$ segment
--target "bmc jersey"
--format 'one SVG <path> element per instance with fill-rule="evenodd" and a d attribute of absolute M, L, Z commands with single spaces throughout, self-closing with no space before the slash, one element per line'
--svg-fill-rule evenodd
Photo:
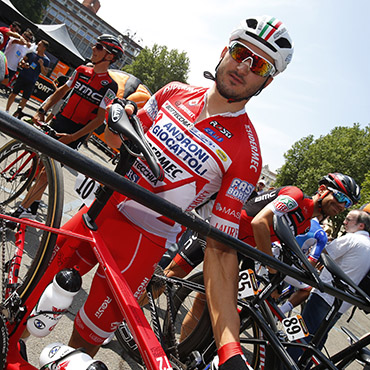
<path fill-rule="evenodd" d="M 309 230 L 314 207 L 312 198 L 305 195 L 299 188 L 292 186 L 288 186 L 268 191 L 248 201 L 243 207 L 240 225 L 239 238 L 248 244 L 256 246 L 253 234 L 253 230 L 251 224 L 252 219 L 266 206 L 276 215 L 281 217 L 285 217 L 294 235 L 305 233 Z M 271 241 L 279 241 L 272 227 L 270 229 Z"/>
<path fill-rule="evenodd" d="M 77 124 L 85 125 L 90 121 L 96 117 L 99 108 L 105 109 L 115 97 L 118 90 L 118 85 L 110 76 L 108 72 L 100 73 L 95 73 L 92 67 L 83 66 L 79 66 L 74 72 L 70 79 L 66 83 L 69 87 L 73 87 L 69 94 L 68 102 L 63 108 L 61 115 Z"/>
<path fill-rule="evenodd" d="M 210 220 L 211 225 L 237 238 L 242 206 L 253 190 L 261 172 L 261 160 L 259 144 L 256 132 L 244 109 L 236 113 L 219 114 L 205 119 L 198 122 L 198 118 L 204 108 L 207 97 L 207 89 L 190 86 L 175 82 L 167 85 L 152 96 L 138 115 L 146 131 L 146 136 L 165 173 L 164 181 L 156 180 L 144 161 L 137 160 L 128 175 L 131 180 L 161 197 L 180 207 L 185 211 L 190 211 L 204 202 L 218 192 Z M 137 226 L 150 233 L 165 238 L 170 242 L 175 242 L 181 230 L 181 226 L 132 200 L 122 199 L 118 207 L 120 211 Z"/>

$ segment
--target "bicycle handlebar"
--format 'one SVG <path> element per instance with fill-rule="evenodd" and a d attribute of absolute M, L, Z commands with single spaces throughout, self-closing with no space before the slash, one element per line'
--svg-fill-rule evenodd
<path fill-rule="evenodd" d="M 127 150 L 132 155 L 138 157 L 144 157 L 153 173 L 156 178 L 161 181 L 164 179 L 164 173 L 162 168 L 147 141 L 144 135 L 141 123 L 136 115 L 127 116 L 124 106 L 120 100 L 115 99 L 110 109 L 108 119 L 108 127 L 114 132 L 120 134 L 121 139 Z M 140 149 L 141 154 L 134 153 L 125 145 L 124 140 L 128 139 Z"/>
<path fill-rule="evenodd" d="M 317 288 L 322 292 L 324 291 L 323 283 L 319 277 L 318 273 L 315 268 L 311 265 L 299 246 L 286 221 L 283 217 L 279 217 L 274 214 L 273 221 L 273 226 L 275 233 L 280 240 L 284 245 L 286 247 L 297 256 L 307 270 L 307 271 L 311 276 L 317 284 Z"/>

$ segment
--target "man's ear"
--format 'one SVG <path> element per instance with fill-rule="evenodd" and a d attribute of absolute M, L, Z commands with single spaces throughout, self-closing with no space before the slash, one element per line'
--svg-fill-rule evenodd
<path fill-rule="evenodd" d="M 321 194 L 328 189 L 327 188 L 324 184 L 321 184 L 318 189 L 318 192 Z"/>

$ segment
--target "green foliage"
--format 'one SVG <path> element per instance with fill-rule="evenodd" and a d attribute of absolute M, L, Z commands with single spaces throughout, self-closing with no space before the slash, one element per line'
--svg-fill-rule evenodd
<path fill-rule="evenodd" d="M 314 194 L 317 189 L 320 178 L 330 172 L 339 172 L 353 177 L 358 184 L 362 187 L 360 204 L 353 207 L 356 208 L 370 200 L 370 126 L 361 129 L 359 124 L 353 124 L 353 127 L 335 127 L 330 133 L 315 140 L 312 135 L 303 138 L 294 144 L 290 150 L 284 155 L 285 159 L 285 164 L 278 171 L 276 186 L 294 185 L 300 188 L 308 195 Z M 339 229 L 345 216 L 345 213 L 332 218 L 335 234 Z"/>
<path fill-rule="evenodd" d="M 49 0 L 26 0 L 28 1 L 20 0 L 11 0 L 12 4 L 26 17 L 35 23 L 41 23 L 43 17 L 43 13 L 49 5 Z"/>
<path fill-rule="evenodd" d="M 165 46 L 160 46 L 156 44 L 150 49 L 146 46 L 140 53 L 138 57 L 134 60 L 132 64 L 125 66 L 123 70 L 136 76 L 154 93 L 166 84 L 172 81 L 177 81 L 186 83 L 189 71 L 190 61 L 185 52 L 180 52 L 175 49 L 170 50 Z"/>

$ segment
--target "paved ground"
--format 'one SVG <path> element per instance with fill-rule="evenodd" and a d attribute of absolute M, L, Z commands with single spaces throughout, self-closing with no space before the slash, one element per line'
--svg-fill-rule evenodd
<path fill-rule="evenodd" d="M 69 314 L 65 316 L 50 335 L 42 340 L 42 344 L 38 339 L 29 339 L 27 345 L 29 357 L 34 365 L 37 366 L 39 353 L 44 346 L 50 343 L 57 342 L 68 343 L 69 334 L 71 331 L 73 319 L 80 306 L 88 292 L 91 279 L 91 274 L 84 277 L 83 288 L 75 300 L 70 310 Z M 347 346 L 347 339 L 339 327 L 343 325 L 353 331 L 356 335 L 361 336 L 370 330 L 369 316 L 364 315 L 361 311 L 357 310 L 355 315 L 350 323 L 346 323 L 347 315 L 339 321 L 330 334 L 327 346 L 329 353 L 333 354 L 337 351 Z M 115 339 L 106 347 L 101 349 L 96 357 L 107 365 L 109 369 L 140 369 L 142 368 L 128 358 L 124 362 L 121 357 L 123 354 L 120 349 L 118 343 Z M 72 170 L 64 167 L 64 184 L 65 194 L 64 217 L 65 221 L 74 214 L 81 204 L 74 190 L 74 186 L 77 174 Z M 90 143 L 88 148 L 83 147 L 80 152 L 111 168 L 113 167 L 107 156 Z M 6 99 L 0 95 L 0 109 L 5 110 Z M 4 144 L 8 139 L 6 136 L 0 133 L 0 146 Z M 32 113 L 37 105 L 31 104 L 26 108 L 26 112 Z M 354 363 L 348 368 L 354 370 L 363 368 L 358 364 Z M 16 108 L 15 103 L 11 109 L 11 114 Z"/>

